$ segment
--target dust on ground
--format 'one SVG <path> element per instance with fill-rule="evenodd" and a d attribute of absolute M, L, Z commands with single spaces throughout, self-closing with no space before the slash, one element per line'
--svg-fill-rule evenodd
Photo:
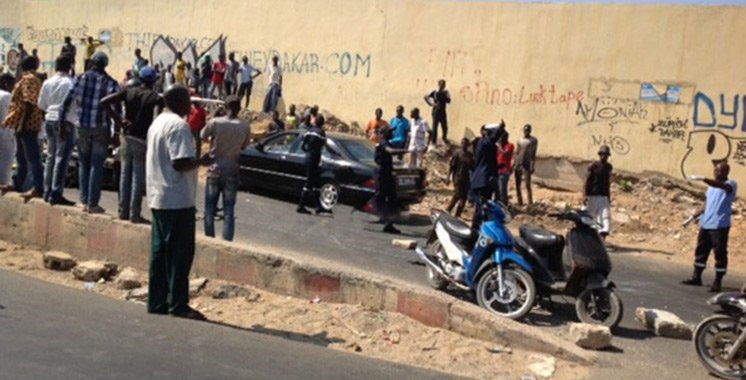
<path fill-rule="evenodd" d="M 552 379 L 576 379 L 586 377 L 588 369 L 580 365 L 538 354 L 465 337 L 446 330 L 428 327 L 400 314 L 367 309 L 359 305 L 333 304 L 316 299 L 308 300 L 283 296 L 248 287 L 248 295 L 229 299 L 214 299 L 212 295 L 214 290 L 228 282 L 209 279 L 205 288 L 191 298 L 191 305 L 205 314 L 211 321 L 257 332 L 385 360 L 478 379 L 541 379 L 528 368 L 549 361 L 549 367 L 555 369 Z M 0 241 L 0 267 L 42 280 L 123 300 L 128 291 L 118 289 L 113 282 L 85 283 L 74 279 L 69 271 L 54 271 L 43 268 L 42 252 L 6 242 Z M 139 273 L 140 280 L 146 290 L 147 274 Z"/>
<path fill-rule="evenodd" d="M 612 234 L 607 241 L 612 252 L 638 252 L 643 255 L 660 259 L 688 263 L 692 263 L 698 230 L 696 222 L 684 229 L 681 224 L 704 204 L 704 189 L 697 189 L 682 182 L 663 176 L 649 176 L 642 178 L 627 175 L 615 177 L 612 186 Z M 571 208 L 581 208 L 583 204 L 583 194 L 577 192 L 552 189 L 533 184 L 534 205 L 528 206 L 511 205 L 513 220 L 508 226 L 515 234 L 522 223 L 536 225 L 563 235 L 570 226 L 569 222 L 561 222 L 547 215 Z M 433 209 L 445 209 L 453 193 L 452 187 L 446 183 L 450 156 L 458 147 L 442 145 L 430 150 L 425 157 L 425 166 L 428 176 L 428 194 L 423 202 L 411 208 L 412 213 L 428 215 Z M 746 274 L 746 222 L 744 218 L 746 206 L 742 198 L 734 203 L 734 215 L 729 237 L 729 269 Z M 510 189 L 511 201 L 515 202 L 515 179 L 511 176 Z M 467 207 L 462 217 L 467 220 L 471 220 L 473 208 Z M 714 256 L 710 261 L 712 266 Z"/>

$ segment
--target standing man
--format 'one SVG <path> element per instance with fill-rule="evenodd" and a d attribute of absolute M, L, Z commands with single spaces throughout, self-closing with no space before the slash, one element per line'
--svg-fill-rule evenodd
<path fill-rule="evenodd" d="M 228 61 L 227 70 L 225 76 L 225 91 L 227 95 L 235 95 L 237 91 L 237 79 L 238 73 L 240 69 L 240 64 L 236 61 L 235 56 L 235 52 L 231 52 L 228 56 Z"/>
<path fill-rule="evenodd" d="M 147 132 L 153 121 L 155 111 L 160 112 L 164 106 L 163 100 L 153 88 L 157 75 L 155 69 L 148 67 L 143 67 L 140 71 L 140 84 L 129 87 L 115 94 L 109 95 L 101 100 L 101 105 L 115 122 L 122 134 L 120 151 L 121 157 L 121 165 L 118 216 L 120 220 L 128 220 L 133 223 L 147 223 L 146 219 L 142 217 L 141 211 L 142 199 L 145 189 L 145 165 L 147 142 Z M 113 106 L 122 104 L 123 102 L 125 107 L 125 116 L 124 120 L 115 110 Z"/>
<path fill-rule="evenodd" d="M 272 119 L 268 126 L 268 135 L 272 135 L 283 132 L 285 129 L 285 124 L 281 118 L 278 111 L 275 110 L 271 112 Z"/>
<path fill-rule="evenodd" d="M 319 198 L 320 176 L 320 168 L 322 151 L 326 144 L 326 135 L 323 127 L 325 120 L 322 115 L 318 115 L 313 126 L 306 131 L 303 136 L 302 149 L 306 154 L 305 162 L 306 166 L 306 181 L 303 187 L 298 207 L 296 212 L 310 215 L 310 211 L 305 208 L 306 203 L 311 199 L 316 208 L 316 214 L 325 213 L 332 213 L 332 211 L 324 209 L 321 204 Z"/>
<path fill-rule="evenodd" d="M 393 155 L 406 153 L 406 149 L 396 149 L 391 146 L 390 141 L 394 136 L 391 127 L 381 129 L 381 138 L 375 150 L 374 159 L 376 163 L 379 167 L 377 173 L 376 184 L 377 188 L 373 199 L 377 213 L 384 225 L 383 232 L 394 234 L 402 233 L 394 226 L 393 221 L 399 211 L 399 204 L 396 189 L 396 181 L 393 170 Z"/>
<path fill-rule="evenodd" d="M 477 141 L 475 149 L 475 165 L 470 184 L 470 190 L 471 196 L 475 204 L 475 213 L 472 222 L 472 229 L 478 229 L 483 219 L 483 206 L 491 198 L 495 188 L 495 177 L 497 173 L 496 150 L 496 143 L 505 132 L 505 124 L 502 120 L 500 124 L 492 124 L 484 126 L 482 137 Z"/>
<path fill-rule="evenodd" d="M 39 108 L 45 112 L 45 122 L 44 127 L 46 131 L 47 143 L 47 158 L 45 163 L 44 186 L 44 200 L 53 205 L 73 206 L 75 203 L 63 197 L 64 184 L 69 160 L 71 155 L 75 138 L 74 125 L 64 120 L 60 119 L 61 109 L 66 98 L 73 86 L 73 82 L 69 74 L 72 65 L 69 56 L 63 55 L 56 59 L 55 66 L 56 73 L 43 83 L 39 100 Z"/>
<path fill-rule="evenodd" d="M 610 234 L 611 230 L 610 199 L 610 184 L 613 167 L 608 161 L 610 154 L 610 148 L 606 145 L 601 145 L 598 153 L 600 160 L 591 164 L 588 169 L 588 175 L 585 184 L 585 193 L 587 209 L 588 213 L 594 218 L 600 227 L 599 232 L 604 239 Z"/>
<path fill-rule="evenodd" d="M 201 95 L 204 99 L 209 97 L 210 84 L 212 80 L 213 72 L 213 62 L 212 58 L 209 53 L 206 53 L 200 60 L 198 64 L 201 77 L 200 81 L 201 89 Z"/>
<path fill-rule="evenodd" d="M 418 108 L 413 108 L 411 112 L 412 126 L 409 136 L 410 168 L 421 168 L 423 164 L 424 154 L 427 150 L 428 146 L 428 140 L 430 133 L 430 129 L 428 123 L 424 119 L 420 117 L 420 112 Z"/>
<path fill-rule="evenodd" d="M 105 70 L 108 65 L 108 56 L 102 52 L 96 52 L 91 59 L 91 69 L 76 78 L 73 88 L 66 98 L 63 108 L 61 120 L 67 120 L 67 114 L 71 107 L 80 111 L 76 118 L 79 126 L 78 135 L 79 173 L 79 183 L 80 199 L 84 212 L 95 213 L 102 213 L 106 211 L 99 205 L 102 183 L 103 165 L 108 153 L 108 147 L 111 140 L 111 120 L 101 105 L 101 100 L 108 95 L 119 92 L 120 88 L 116 80 L 111 77 Z"/>
<path fill-rule="evenodd" d="M 228 115 L 211 119 L 201 133 L 201 138 L 210 140 L 210 147 L 209 156 L 216 161 L 208 169 L 208 174 L 205 191 L 205 217 L 204 222 L 205 236 L 215 237 L 215 217 L 217 210 L 218 200 L 222 195 L 224 216 L 223 239 L 227 241 L 232 241 L 234 236 L 234 210 L 238 189 L 240 168 L 239 163 L 240 153 L 250 142 L 250 127 L 248 123 L 237 117 L 241 109 L 240 100 L 236 95 L 229 95 L 226 99 L 226 105 L 228 109 Z"/>
<path fill-rule="evenodd" d="M 521 189 L 522 183 L 525 177 L 525 182 L 529 205 L 533 204 L 532 189 L 532 175 L 534 171 L 538 146 L 538 141 L 535 137 L 531 135 L 532 129 L 532 125 L 526 124 L 523 129 L 524 137 L 518 140 L 516 148 L 514 170 L 516 182 L 516 193 L 519 205 L 523 205 L 523 201 Z"/>
<path fill-rule="evenodd" d="M 195 141 L 197 156 L 201 158 L 201 139 L 200 135 L 201 131 L 206 125 L 207 114 L 206 110 L 204 106 L 201 102 L 192 102 L 191 109 L 188 118 L 188 122 Z"/>
<path fill-rule="evenodd" d="M 19 57 L 17 62 L 16 73 L 16 81 L 19 82 L 23 74 L 22 62 L 26 59 L 25 58 L 29 56 L 28 52 L 25 49 L 23 44 L 22 43 L 18 43 L 17 47 L 19 52 Z"/>
<path fill-rule="evenodd" d="M 201 165 L 208 165 L 212 163 L 211 159 L 207 156 L 196 158 L 194 142 L 188 125 L 184 120 L 190 109 L 190 98 L 188 90 L 181 86 L 175 86 L 165 94 L 165 104 L 167 109 L 156 118 L 148 131 L 147 138 L 146 178 L 148 203 L 153 215 L 152 228 L 152 244 L 150 262 L 147 312 L 155 314 L 170 314 L 177 317 L 205 320 L 204 315 L 189 306 L 189 289 L 188 278 L 195 252 L 195 202 L 197 182 L 197 168 Z"/>
<path fill-rule="evenodd" d="M 13 129 L 5 127 L 3 123 L 8 113 L 11 100 L 11 95 L 15 82 L 14 76 L 9 73 L 0 74 L 0 190 L 11 184 L 11 180 L 12 168 L 16 152 L 16 138 Z"/>
<path fill-rule="evenodd" d="M 497 148 L 498 156 L 497 154 L 498 186 L 499 200 L 504 205 L 508 206 L 509 197 L 508 193 L 509 185 L 509 180 L 513 166 L 514 145 L 509 142 L 509 133 L 506 131 L 500 138 Z"/>
<path fill-rule="evenodd" d="M 77 54 L 77 49 L 75 45 L 70 41 L 72 41 L 70 36 L 64 36 L 64 43 L 61 49 L 60 55 L 67 57 L 70 61 L 71 70 L 69 74 L 72 76 L 75 76 L 75 62 Z"/>
<path fill-rule="evenodd" d="M 24 191 L 27 175 L 30 169 L 33 181 L 33 187 L 22 195 L 25 201 L 35 197 L 41 197 L 43 193 L 43 168 L 41 162 L 41 156 L 39 140 L 39 135 L 44 119 L 44 113 L 38 106 L 39 96 L 42 84 L 36 75 L 37 61 L 33 56 L 27 56 L 20 64 L 22 75 L 20 80 L 16 84 L 12 93 L 8 113 L 4 121 L 4 127 L 15 130 L 16 142 L 16 161 L 17 165 L 15 174 L 12 179 L 13 185 L 0 188 L 3 193 L 11 190 Z"/>
<path fill-rule="evenodd" d="M 88 71 L 91 67 L 92 62 L 92 58 L 96 51 L 97 47 L 103 45 L 103 42 L 99 40 L 95 40 L 93 37 L 89 36 L 80 40 L 85 44 L 84 67 L 84 71 Z"/>
<path fill-rule="evenodd" d="M 223 53 L 218 56 L 218 61 L 214 63 L 213 67 L 212 78 L 212 84 L 210 92 L 210 98 L 214 97 L 216 88 L 218 91 L 218 99 L 225 99 L 226 89 L 225 81 L 226 79 L 226 74 L 228 70 L 228 65 L 225 60 L 227 59 Z"/>
<path fill-rule="evenodd" d="M 248 108 L 253 85 L 253 80 L 257 77 L 263 73 L 248 63 L 248 57 L 243 55 L 242 60 L 242 64 L 240 68 L 241 79 L 241 83 L 238 92 L 239 99 L 244 97 L 244 95 L 246 99 L 245 108 Z"/>
<path fill-rule="evenodd" d="M 182 52 L 177 52 L 176 55 L 175 68 L 174 77 L 176 84 L 183 86 L 187 86 L 187 63 L 183 60 L 183 56 Z"/>
<path fill-rule="evenodd" d="M 472 153 L 469 149 L 471 145 L 469 139 L 463 138 L 461 142 L 461 149 L 453 154 L 451 158 L 449 166 L 448 182 L 454 182 L 454 194 L 447 208 L 447 212 L 451 213 L 454 207 L 458 203 L 456 210 L 455 216 L 459 218 L 464 209 L 469 192 L 469 185 L 470 175 L 474 165 L 474 157 Z"/>
<path fill-rule="evenodd" d="M 380 140 L 380 131 L 385 127 L 389 126 L 388 122 L 382 119 L 383 112 L 381 108 L 377 108 L 375 111 L 375 117 L 368 122 L 366 131 L 368 139 L 376 145 Z"/>
<path fill-rule="evenodd" d="M 264 100 L 263 109 L 264 114 L 275 110 L 279 101 L 279 98 L 282 97 L 282 81 L 283 79 L 282 70 L 279 64 L 279 57 L 276 55 L 272 57 L 272 65 L 268 68 L 269 76 L 269 81 L 266 95 Z"/>
<path fill-rule="evenodd" d="M 299 124 L 299 119 L 297 114 L 296 113 L 296 106 L 293 104 L 291 104 L 288 109 L 288 113 L 285 118 L 285 122 L 286 128 L 290 130 L 295 129 L 297 129 Z"/>
<path fill-rule="evenodd" d="M 728 163 L 724 161 L 715 162 L 714 173 L 714 179 L 709 179 L 696 175 L 687 177 L 691 181 L 702 181 L 708 185 L 705 206 L 686 222 L 684 226 L 702 215 L 695 253 L 694 271 L 692 277 L 682 281 L 682 284 L 700 286 L 702 283 L 701 276 L 705 268 L 711 249 L 715 254 L 715 270 L 716 276 L 710 289 L 711 292 L 720 292 L 722 288 L 722 280 L 727 271 L 728 257 L 727 249 L 729 232 L 731 226 L 732 212 L 732 206 L 737 193 L 737 182 L 728 178 L 730 169 Z"/>
<path fill-rule="evenodd" d="M 408 144 L 407 140 L 411 129 L 410 124 L 406 117 L 404 117 L 404 108 L 401 104 L 396 107 L 396 115 L 390 122 L 392 137 L 389 143 L 391 148 L 402 150 L 406 148 Z M 402 157 L 400 153 L 399 157 L 400 161 Z"/>
<path fill-rule="evenodd" d="M 142 56 L 142 52 L 140 48 L 136 48 L 134 52 L 135 57 L 132 68 L 132 77 L 136 80 L 134 81 L 139 81 L 140 77 L 140 72 L 142 68 L 146 66 L 146 61 Z"/>
<path fill-rule="evenodd" d="M 432 107 L 433 127 L 433 132 L 431 142 L 433 144 L 437 144 L 437 136 L 438 126 L 441 125 L 443 130 L 443 143 L 448 144 L 447 136 L 448 126 L 446 108 L 451 101 L 450 93 L 446 88 L 446 81 L 442 79 L 438 81 L 438 88 L 425 96 L 425 101 Z"/>

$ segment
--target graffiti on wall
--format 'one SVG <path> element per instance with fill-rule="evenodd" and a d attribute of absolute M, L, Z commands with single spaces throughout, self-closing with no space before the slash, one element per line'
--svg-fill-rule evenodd
<path fill-rule="evenodd" d="M 19 55 L 17 49 L 15 49 L 19 41 L 20 31 L 19 29 L 10 27 L 0 27 L 0 66 L 5 66 L 9 71 L 13 72 L 17 67 Z"/>
<path fill-rule="evenodd" d="M 732 163 L 737 164 L 731 168 L 742 173 L 746 170 L 746 138 L 738 138 L 727 135 L 721 131 L 710 129 L 708 130 L 696 130 L 689 133 L 689 137 L 687 145 L 687 151 L 681 162 L 681 173 L 683 177 L 694 174 L 699 175 L 709 175 L 712 171 L 712 161 L 727 160 Z"/>
<path fill-rule="evenodd" d="M 699 92 L 694 96 L 693 115 L 693 123 L 696 128 L 716 128 L 730 130 L 735 130 L 740 128 L 740 132 L 746 132 L 746 96 L 742 97 L 740 95 L 728 96 L 722 94 L 714 98 L 720 101 L 716 103 L 711 97 L 704 93 Z"/>
<path fill-rule="evenodd" d="M 568 107 L 577 101 L 581 101 L 585 99 L 584 91 L 568 90 L 559 90 L 555 84 L 541 84 L 537 86 L 503 87 L 495 86 L 485 81 L 476 81 L 475 83 L 462 86 L 458 93 L 464 103 L 479 104 L 494 106 L 529 105 L 564 105 Z M 431 81 L 434 87 L 437 81 Z M 419 81 L 416 87 L 420 87 Z"/>
<path fill-rule="evenodd" d="M 607 124 L 613 127 L 620 123 L 628 123 L 637 124 L 645 121 L 648 117 L 649 112 L 647 104 L 638 100 L 630 100 L 607 97 L 599 97 L 585 102 L 578 100 L 575 114 L 579 117 L 578 126 L 582 125 L 599 122 Z"/>
<path fill-rule="evenodd" d="M 619 155 L 626 155 L 632 150 L 631 145 L 625 137 L 618 135 L 614 135 L 592 134 L 592 142 L 593 146 L 598 146 L 605 145 L 609 146 L 611 150 L 615 153 Z"/>
<path fill-rule="evenodd" d="M 649 131 L 659 137 L 659 141 L 665 143 L 670 143 L 674 141 L 684 141 L 689 120 L 687 119 L 682 120 L 678 118 L 668 118 L 660 120 L 651 124 Z"/>
<path fill-rule="evenodd" d="M 164 67 L 176 63 L 177 53 L 182 53 L 183 60 L 194 67 L 201 57 L 208 54 L 215 59 L 220 55 L 225 53 L 225 43 L 228 38 L 221 35 L 215 39 L 203 49 L 197 46 L 196 40 L 193 39 L 182 48 L 170 36 L 162 35 L 155 38 L 150 49 L 149 58 L 152 65 L 157 65 Z"/>

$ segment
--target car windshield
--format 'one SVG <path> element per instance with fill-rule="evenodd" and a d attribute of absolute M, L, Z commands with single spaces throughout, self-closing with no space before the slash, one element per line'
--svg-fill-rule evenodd
<path fill-rule="evenodd" d="M 347 152 L 357 161 L 365 163 L 370 163 L 374 162 L 375 147 L 370 141 L 361 139 L 359 140 L 339 140 L 338 143 L 342 145 Z"/>

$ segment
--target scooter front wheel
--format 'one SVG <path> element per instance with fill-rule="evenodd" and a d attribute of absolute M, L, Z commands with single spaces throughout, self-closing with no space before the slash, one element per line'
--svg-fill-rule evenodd
<path fill-rule="evenodd" d="M 432 288 L 439 290 L 445 290 L 448 286 L 448 281 L 445 279 L 432 268 L 427 264 L 427 278 L 428 282 Z M 437 260 L 441 257 L 444 257 L 445 255 L 444 249 L 439 241 L 436 240 L 430 247 L 431 256 Z"/>
<path fill-rule="evenodd" d="M 586 289 L 581 292 L 575 303 L 576 313 L 580 321 L 584 323 L 601 325 L 614 328 L 620 323 L 623 315 L 623 306 L 621 300 L 612 290 L 603 288 L 597 289 Z"/>
<path fill-rule="evenodd" d="M 512 266 L 502 268 L 502 288 L 499 283 L 498 267 L 495 267 L 484 273 L 478 280 L 476 291 L 476 298 L 480 306 L 497 315 L 511 319 L 516 320 L 520 319 L 527 315 L 533 307 L 536 295 L 536 288 L 532 278 L 525 270 Z"/>
<path fill-rule="evenodd" d="M 727 354 L 742 333 L 737 320 L 729 316 L 719 315 L 708 317 L 708 318 L 699 323 L 694 332 L 693 337 L 694 345 L 699 358 L 703 365 L 707 368 L 709 372 L 724 379 L 742 379 L 746 377 L 746 349 L 742 347 L 737 352 L 734 358 L 730 360 L 726 359 Z"/>

